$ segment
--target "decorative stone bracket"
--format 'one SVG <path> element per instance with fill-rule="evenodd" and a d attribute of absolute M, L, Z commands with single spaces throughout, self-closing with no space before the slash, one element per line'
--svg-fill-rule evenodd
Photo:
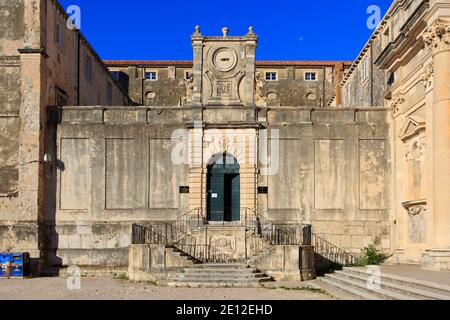
<path fill-rule="evenodd" d="M 418 215 L 422 213 L 426 213 L 427 207 L 427 201 L 423 199 L 419 200 L 416 200 L 404 202 L 403 201 L 402 205 L 407 211 L 409 215 L 413 215 L 414 216 Z"/>

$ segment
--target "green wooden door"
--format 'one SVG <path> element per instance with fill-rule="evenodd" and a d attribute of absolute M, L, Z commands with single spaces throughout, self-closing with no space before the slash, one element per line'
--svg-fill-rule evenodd
<path fill-rule="evenodd" d="M 240 221 L 240 184 L 239 165 L 235 159 L 229 155 L 223 155 L 223 158 L 220 158 L 208 167 L 207 182 L 207 216 L 209 221 Z"/>

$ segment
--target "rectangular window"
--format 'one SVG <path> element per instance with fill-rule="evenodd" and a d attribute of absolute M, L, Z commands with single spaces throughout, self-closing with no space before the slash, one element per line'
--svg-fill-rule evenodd
<path fill-rule="evenodd" d="M 345 90 L 344 97 L 344 105 L 347 106 L 350 102 L 350 87 L 348 84 L 346 87 L 345 85 L 344 92 Z"/>
<path fill-rule="evenodd" d="M 267 72 L 266 71 L 265 76 L 266 81 L 276 81 L 277 79 L 277 73 L 275 72 Z"/>
<path fill-rule="evenodd" d="M 65 36 L 64 32 L 64 28 L 60 23 L 56 23 L 55 30 L 55 41 L 58 47 L 60 48 L 64 48 L 64 44 L 65 40 L 64 36 Z"/>
<path fill-rule="evenodd" d="M 316 72 L 306 72 L 305 75 L 305 80 L 308 81 L 316 81 L 317 75 L 316 77 Z"/>
<path fill-rule="evenodd" d="M 117 81 L 121 80 L 120 79 L 120 72 L 118 71 L 113 71 L 112 73 L 111 71 L 112 77 L 113 79 Z"/>
<path fill-rule="evenodd" d="M 145 78 L 146 80 L 155 81 L 157 80 L 157 72 L 153 71 L 149 71 L 151 72 L 145 72 Z"/>
<path fill-rule="evenodd" d="M 108 105 L 112 105 L 113 91 L 112 85 L 109 81 L 107 84 L 107 103 Z"/>
<path fill-rule="evenodd" d="M 361 69 L 362 67 L 361 73 L 362 81 L 366 80 L 368 77 L 368 59 L 366 58 L 364 58 L 362 62 L 362 64 Z"/>
<path fill-rule="evenodd" d="M 92 59 L 87 55 L 86 54 L 85 67 L 85 77 L 87 81 L 92 82 L 93 80 L 93 68 Z"/>

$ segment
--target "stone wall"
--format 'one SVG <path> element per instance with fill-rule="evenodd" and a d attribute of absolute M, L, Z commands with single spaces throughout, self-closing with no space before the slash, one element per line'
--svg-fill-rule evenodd
<path fill-rule="evenodd" d="M 280 139 L 279 148 L 280 157 L 278 173 L 272 176 L 259 176 L 258 186 L 268 186 L 268 194 L 259 194 L 258 199 L 258 211 L 279 222 L 299 221 L 312 223 L 314 232 L 336 245 L 354 253 L 359 253 L 361 248 L 371 243 L 387 252 L 390 248 L 390 232 L 389 213 L 392 205 L 391 192 L 391 141 L 387 110 L 383 108 L 363 109 L 322 109 L 314 111 L 306 108 L 285 108 L 285 110 L 270 109 L 266 110 L 269 130 L 278 130 Z"/>
<path fill-rule="evenodd" d="M 173 141 L 172 134 L 177 130 L 189 131 L 195 119 L 210 119 L 200 127 L 201 137 L 209 141 L 209 129 L 220 127 L 224 119 L 238 118 L 242 108 L 226 108 L 134 107 L 64 107 L 62 115 L 62 123 L 58 126 L 56 163 L 54 168 L 57 188 L 54 224 L 47 227 L 55 230 L 52 242 L 63 264 L 74 262 L 68 252 L 80 250 L 96 250 L 99 257 L 107 255 L 114 249 L 121 250 L 130 244 L 131 224 L 172 220 L 194 208 L 204 208 L 205 204 L 203 173 L 190 164 L 174 164 L 171 157 L 178 138 Z M 390 190 L 391 186 L 390 173 L 390 132 L 385 109 L 314 109 L 303 107 L 260 108 L 257 119 L 251 117 L 220 132 L 247 135 L 252 133 L 256 136 L 260 126 L 269 128 L 269 133 L 278 130 L 280 151 L 279 166 L 274 175 L 265 176 L 259 162 L 257 179 L 242 181 L 241 193 L 252 190 L 240 203 L 255 209 L 264 216 L 279 222 L 311 222 L 315 232 L 336 245 L 356 253 L 365 245 L 374 244 L 385 251 L 389 251 L 389 211 L 391 207 Z M 206 162 L 215 150 L 200 148 Z M 268 194 L 256 194 L 257 186 L 268 187 Z M 180 193 L 180 186 L 190 186 L 190 193 Z M 233 154 L 233 143 L 225 150 L 219 142 L 218 151 L 229 150 Z M 250 122 L 255 129 L 249 129 Z"/>
<path fill-rule="evenodd" d="M 341 83 L 343 102 L 342 106 L 354 108 L 357 107 L 384 107 L 385 92 L 388 86 L 388 81 L 390 74 L 384 70 L 382 70 L 375 63 L 381 52 L 383 47 L 383 39 L 381 33 L 375 33 L 363 49 L 347 73 L 345 74 L 344 79 Z"/>
<path fill-rule="evenodd" d="M 341 63 L 309 63 L 301 62 L 294 62 L 292 66 L 283 65 L 283 62 L 272 63 L 256 62 L 256 72 L 260 72 L 263 78 L 266 72 L 277 72 L 277 81 L 264 81 L 264 86 L 262 90 L 263 97 L 267 100 L 267 105 L 271 106 L 290 105 L 315 106 L 324 106 L 335 93 L 337 84 L 342 77 L 340 67 Z M 123 86 L 135 103 L 151 106 L 170 106 L 179 105 L 186 89 L 185 80 L 186 72 L 192 71 L 192 63 L 177 61 L 148 62 L 124 61 L 105 61 L 111 71 L 116 72 Z M 305 81 L 305 72 L 315 72 L 317 77 L 315 81 Z M 156 72 L 158 77 L 155 81 L 145 79 L 145 72 Z"/>
<path fill-rule="evenodd" d="M 106 67 L 81 33 L 76 30 L 70 30 L 66 27 L 67 15 L 56 0 L 47 0 L 7 1 L 1 0 L 0 5 L 0 196 L 0 251 L 27 251 L 31 253 L 34 270 L 46 249 L 47 232 L 44 221 L 54 219 L 46 214 L 55 206 L 54 189 L 51 170 L 43 160 L 46 153 L 51 153 L 51 149 L 54 145 L 55 127 L 47 121 L 49 106 L 69 104 L 82 104 L 127 105 L 129 101 L 128 97 L 115 83 Z M 92 80 L 88 82 L 84 80 L 86 61 L 88 56 L 92 63 Z M 56 41 L 56 25 L 60 25 L 59 42 Z"/>

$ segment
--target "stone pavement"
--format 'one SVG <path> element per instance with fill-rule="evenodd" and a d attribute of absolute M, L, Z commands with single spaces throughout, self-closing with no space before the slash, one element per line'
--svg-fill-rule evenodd
<path fill-rule="evenodd" d="M 384 265 L 380 266 L 382 273 L 385 273 L 398 276 L 409 278 L 417 280 L 430 282 L 448 286 L 450 286 L 450 271 L 432 271 L 424 270 L 418 265 L 413 265 L 402 264 L 398 265 Z"/>
<path fill-rule="evenodd" d="M 149 283 L 134 283 L 124 280 L 105 278 L 81 278 L 81 290 L 69 290 L 66 285 L 66 278 L 37 278 L 25 280 L 16 280 L 0 279 L 0 300 L 30 300 L 34 299 L 41 300 L 329 300 L 334 298 L 319 291 L 309 290 L 288 290 L 281 288 L 268 289 L 264 288 L 179 288 L 159 287 Z"/>

